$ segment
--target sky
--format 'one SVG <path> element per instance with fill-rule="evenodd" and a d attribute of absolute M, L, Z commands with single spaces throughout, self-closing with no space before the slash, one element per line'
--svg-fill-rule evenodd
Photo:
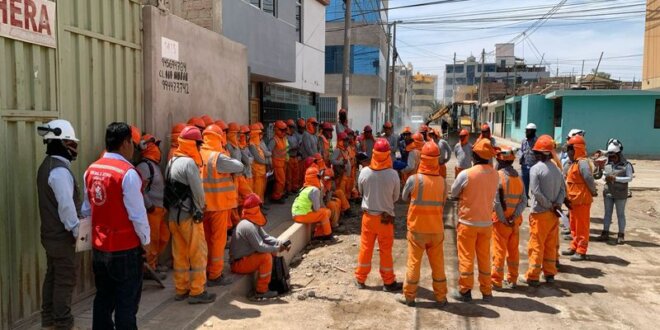
<path fill-rule="evenodd" d="M 639 81 L 641 77 L 644 41 L 645 0 L 567 0 L 546 22 L 538 20 L 562 1 L 558 0 L 450 0 L 445 3 L 409 8 L 396 9 L 396 7 L 439 1 L 425 0 L 389 0 L 389 21 L 401 21 L 397 26 L 397 50 L 403 63 L 412 63 L 415 72 L 437 74 L 440 79 L 439 90 L 443 88 L 445 65 L 453 62 L 454 52 L 460 62 L 472 54 L 479 59 L 483 48 L 487 53 L 486 62 L 494 62 L 494 44 L 508 42 L 516 38 L 515 55 L 530 64 L 545 64 L 554 77 L 558 69 L 560 75 L 580 75 L 583 58 L 585 62 L 584 73 L 588 73 L 597 66 L 599 55 L 604 52 L 599 71 L 610 73 L 613 79 L 634 80 Z M 528 30 L 534 24 L 539 28 Z M 440 91 L 437 98 L 443 98 Z M 432 23 L 419 24 L 424 21 Z"/>

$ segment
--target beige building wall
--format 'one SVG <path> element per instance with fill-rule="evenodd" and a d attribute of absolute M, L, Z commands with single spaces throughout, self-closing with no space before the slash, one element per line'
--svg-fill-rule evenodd
<path fill-rule="evenodd" d="M 660 0 L 647 0 L 646 25 L 645 32 L 644 53 L 642 89 L 660 89 Z"/>

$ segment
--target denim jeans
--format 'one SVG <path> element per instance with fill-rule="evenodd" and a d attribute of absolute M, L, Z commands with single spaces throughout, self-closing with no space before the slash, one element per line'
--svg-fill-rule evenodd
<path fill-rule="evenodd" d="M 522 164 L 521 166 L 522 174 L 522 178 L 524 185 L 525 193 L 528 198 L 529 198 L 529 194 L 530 174 L 530 167 L 526 165 Z"/>
<path fill-rule="evenodd" d="M 603 228 L 604 231 L 609 231 L 610 226 L 612 221 L 612 217 L 614 208 L 616 205 L 616 211 L 618 223 L 618 227 L 619 233 L 624 233 L 625 231 L 626 220 L 625 215 L 625 207 L 627 199 L 613 199 L 612 197 L 604 196 L 604 204 L 605 212 L 603 220 L 604 227 Z"/>
<path fill-rule="evenodd" d="M 143 277 L 143 251 L 141 246 L 130 250 L 109 253 L 93 249 L 93 267 L 97 292 L 94 300 L 93 313 L 93 330 L 118 329 L 137 329 L 137 321 L 136 317 L 141 296 Z M 114 323 L 112 317 L 114 311 Z"/>

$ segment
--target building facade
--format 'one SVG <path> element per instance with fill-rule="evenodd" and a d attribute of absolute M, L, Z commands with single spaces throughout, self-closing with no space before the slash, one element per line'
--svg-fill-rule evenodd
<path fill-rule="evenodd" d="M 402 127 L 412 113 L 412 106 L 414 91 L 414 84 L 413 79 L 414 77 L 412 64 L 409 63 L 407 66 L 399 65 L 395 66 L 394 71 L 394 90 L 392 104 L 393 102 L 393 116 L 392 121 L 396 129 Z"/>
<path fill-rule="evenodd" d="M 660 10 L 660 2 L 655 0 L 647 0 L 645 36 L 644 41 L 643 74 L 641 89 L 660 90 L 660 24 L 658 24 L 658 13 Z"/>
<path fill-rule="evenodd" d="M 434 104 L 437 99 L 437 87 L 438 79 L 437 75 L 424 74 L 418 73 L 413 76 L 412 114 L 417 115 L 426 115 L 436 109 L 433 109 Z"/>
<path fill-rule="evenodd" d="M 348 118 L 350 127 L 362 131 L 365 125 L 380 127 L 385 119 L 385 103 L 388 36 L 383 22 L 387 22 L 386 9 L 386 1 L 376 0 L 353 0 L 351 9 L 353 21 L 351 32 L 349 100 Z M 326 8 L 325 80 L 325 92 L 321 98 L 321 111 L 327 114 L 327 118 L 337 118 L 336 113 L 341 105 L 344 37 L 344 15 L 345 11 L 343 1 L 331 1 Z"/>

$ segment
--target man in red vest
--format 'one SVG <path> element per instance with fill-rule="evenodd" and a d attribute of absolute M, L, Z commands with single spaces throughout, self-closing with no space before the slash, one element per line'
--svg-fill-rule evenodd
<path fill-rule="evenodd" d="M 150 241 L 150 229 L 142 193 L 142 179 L 128 159 L 132 159 L 135 150 L 140 141 L 140 135 L 137 129 L 126 124 L 114 122 L 107 127 L 105 138 L 106 151 L 102 158 L 90 165 L 84 175 L 85 189 L 82 211 L 83 215 L 91 215 L 92 223 L 93 266 L 95 277 L 96 295 L 93 308 L 93 329 L 137 329 L 136 316 L 141 295 L 142 286 L 144 254 Z M 114 323 L 112 318 L 114 312 Z"/>

